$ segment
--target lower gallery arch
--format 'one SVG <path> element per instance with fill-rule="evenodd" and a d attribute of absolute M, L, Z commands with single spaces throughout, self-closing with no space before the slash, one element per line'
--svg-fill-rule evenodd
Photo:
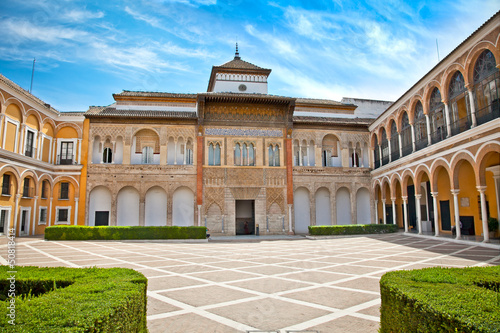
<path fill-rule="evenodd" d="M 482 184 L 477 184 L 486 186 L 485 194 L 487 214 L 490 217 L 496 218 L 500 220 L 500 152 L 491 152 L 486 154 L 480 163 L 479 171 Z"/>
<path fill-rule="evenodd" d="M 165 191 L 160 187 L 156 186 L 149 189 L 146 194 L 145 199 L 145 226 L 167 226 L 167 195 Z"/>
<path fill-rule="evenodd" d="M 316 225 L 331 225 L 330 193 L 328 189 L 324 188 L 319 188 L 315 195 L 316 217 Z"/>
<path fill-rule="evenodd" d="M 182 187 L 175 190 L 173 197 L 173 213 L 172 217 L 174 226 L 194 226 L 194 194 L 188 187 Z"/>
<path fill-rule="evenodd" d="M 308 233 L 308 227 L 310 224 L 310 208 L 309 191 L 305 188 L 299 188 L 295 191 L 294 198 L 294 209 L 295 229 L 295 233 Z"/>
<path fill-rule="evenodd" d="M 347 225 L 352 224 L 351 215 L 351 206 L 350 193 L 348 189 L 343 187 L 337 191 L 336 198 L 337 225 Z"/>
<path fill-rule="evenodd" d="M 98 186 L 90 192 L 89 200 L 88 225 L 91 226 L 107 226 L 109 225 L 111 210 L 111 192 L 106 187 L 102 186 Z"/>
<path fill-rule="evenodd" d="M 207 211 L 206 220 L 206 226 L 210 231 L 210 233 L 221 233 L 222 231 L 222 213 L 220 208 L 217 204 L 213 203 L 212 203 Z"/>
<path fill-rule="evenodd" d="M 356 224 L 371 224 L 370 196 L 369 189 L 364 188 L 360 188 L 356 194 L 356 213 L 357 219 Z"/>
<path fill-rule="evenodd" d="M 465 159 L 458 162 L 454 171 L 456 181 L 455 186 L 459 189 L 458 198 L 458 204 L 459 220 L 461 224 L 461 235 L 482 235 L 482 226 L 479 211 L 480 213 L 480 207 L 478 197 L 479 193 L 476 187 L 475 175 L 473 167 L 468 160 Z"/>
<path fill-rule="evenodd" d="M 453 197 L 451 193 L 450 175 L 449 175 L 447 170 L 443 167 L 438 167 L 435 171 L 434 176 L 436 180 L 437 190 L 438 195 L 437 198 L 438 218 L 440 231 L 443 231 L 447 233 L 451 233 L 451 229 L 452 221 L 454 221 L 454 206 Z"/>
<path fill-rule="evenodd" d="M 135 188 L 131 187 L 125 187 L 118 192 L 117 203 L 117 226 L 139 226 L 139 192 Z"/>

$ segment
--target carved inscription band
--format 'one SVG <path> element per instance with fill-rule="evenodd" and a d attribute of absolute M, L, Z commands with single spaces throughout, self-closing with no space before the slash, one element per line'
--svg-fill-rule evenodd
<path fill-rule="evenodd" d="M 265 137 L 282 137 L 283 135 L 282 130 L 270 129 L 252 129 L 230 128 L 205 128 L 205 135 L 222 136 L 242 136 Z"/>

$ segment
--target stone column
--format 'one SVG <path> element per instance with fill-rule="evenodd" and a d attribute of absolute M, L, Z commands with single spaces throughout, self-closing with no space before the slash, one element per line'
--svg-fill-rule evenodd
<path fill-rule="evenodd" d="M 485 186 L 478 186 L 476 187 L 480 194 L 481 210 L 482 223 L 483 231 L 483 238 L 484 238 L 483 242 L 488 243 L 490 242 L 489 235 L 488 220 L 486 206 L 486 201 L 485 192 L 487 187 Z"/>
<path fill-rule="evenodd" d="M 36 159 L 41 160 L 41 157 L 43 141 L 42 132 L 40 131 L 38 131 L 37 136 L 37 154 Z"/>
<path fill-rule="evenodd" d="M 98 150 L 100 158 L 100 164 L 103 164 L 103 159 L 104 145 L 104 141 L 100 141 L 100 150 Z"/>
<path fill-rule="evenodd" d="M 49 208 L 47 216 L 48 221 L 47 222 L 48 226 L 51 226 L 51 217 L 52 209 L 53 199 L 52 196 L 49 200 Z"/>
<path fill-rule="evenodd" d="M 426 145 L 430 145 L 432 144 L 431 135 L 431 129 L 429 116 L 427 113 L 425 116 L 426 122 L 427 134 L 428 140 L 428 144 Z"/>
<path fill-rule="evenodd" d="M 460 190 L 454 189 L 452 189 L 451 192 L 453 196 L 454 202 L 454 211 L 455 219 L 456 235 L 456 239 L 461 239 L 461 225 L 459 213 L 459 206 L 458 195 Z"/>
<path fill-rule="evenodd" d="M 412 147 L 412 152 L 415 152 L 416 150 L 416 143 L 415 134 L 414 125 L 412 124 L 410 124 L 411 131 Z"/>
<path fill-rule="evenodd" d="M 387 224 L 387 220 L 386 205 L 386 199 L 382 199 L 383 211 L 383 224 Z"/>
<path fill-rule="evenodd" d="M 178 143 L 176 139 L 174 141 L 174 165 L 177 165 L 177 145 Z"/>
<path fill-rule="evenodd" d="M 145 203 L 144 198 L 140 198 L 139 209 L 139 226 L 145 226 Z"/>
<path fill-rule="evenodd" d="M 77 163 L 80 165 L 81 164 L 81 160 L 82 146 L 82 139 L 78 139 L 78 159 Z"/>
<path fill-rule="evenodd" d="M 27 126 L 25 124 L 21 124 L 21 134 L 19 140 L 18 153 L 22 155 L 26 154 L 25 153 L 25 145 L 26 129 Z"/>
<path fill-rule="evenodd" d="M 5 141 L 5 134 L 7 131 L 7 122 L 5 119 L 4 121 L 5 115 L 6 114 L 0 113 L 0 125 L 4 124 L 3 125 L 3 134 L 1 143 L 0 148 L 4 149 Z"/>
<path fill-rule="evenodd" d="M 388 147 L 389 163 L 393 162 L 392 161 L 392 146 L 391 141 L 388 137 Z"/>
<path fill-rule="evenodd" d="M 15 199 L 14 217 L 14 235 L 17 236 L 18 236 L 17 232 L 17 225 L 18 215 L 19 201 L 21 197 L 21 194 L 16 194 Z"/>
<path fill-rule="evenodd" d="M 418 230 L 418 234 L 422 234 L 422 228 L 421 211 L 421 207 L 420 200 L 422 195 L 420 194 L 415 194 L 416 204 L 416 210 Z"/>
<path fill-rule="evenodd" d="M 403 207 L 404 223 L 405 232 L 408 233 L 409 231 L 408 221 L 407 206 L 407 201 L 408 197 L 406 196 L 402 196 L 403 203 Z"/>
<path fill-rule="evenodd" d="M 75 204 L 74 221 L 73 225 L 74 224 L 76 227 L 78 220 L 77 222 L 78 218 L 78 210 L 79 198 L 74 198 Z"/>
<path fill-rule="evenodd" d="M 447 128 L 447 137 L 450 137 L 451 135 L 451 119 L 449 110 L 449 106 L 448 102 L 444 102 L 445 110 L 445 117 Z"/>
<path fill-rule="evenodd" d="M 431 194 L 433 198 L 433 203 L 434 221 L 435 235 L 436 237 L 439 236 L 439 219 L 440 221 L 438 214 L 438 199 L 437 201 L 438 196 L 438 192 L 431 192 Z"/>
<path fill-rule="evenodd" d="M 379 151 L 379 155 L 380 159 L 379 158 L 380 164 L 381 167 L 383 164 L 383 159 L 381 146 L 379 143 L 378 147 Z"/>
<path fill-rule="evenodd" d="M 112 162 L 110 162 L 114 164 L 115 163 L 116 147 L 116 141 L 112 141 L 112 148 L 113 146 L 112 153 Z"/>
<path fill-rule="evenodd" d="M 287 233 L 291 234 L 295 234 L 294 233 L 292 229 L 292 204 L 288 204 L 288 208 L 289 222 L 289 232 Z"/>
<path fill-rule="evenodd" d="M 201 211 L 202 205 L 197 204 L 199 205 L 197 205 L 198 211 L 197 226 L 201 226 Z"/>
<path fill-rule="evenodd" d="M 309 143 L 307 146 L 307 153 L 306 166 L 310 166 L 310 152 Z"/>
<path fill-rule="evenodd" d="M 297 165 L 302 166 L 303 166 L 302 148 L 302 145 L 299 144 L 298 148 L 299 150 L 299 164 Z"/>
<path fill-rule="evenodd" d="M 399 148 L 399 152 L 400 158 L 403 157 L 402 146 L 402 140 L 401 135 L 402 134 L 398 133 L 398 138 Z"/>
<path fill-rule="evenodd" d="M 393 220 L 393 224 L 397 225 L 396 210 L 396 203 L 395 205 L 396 198 L 391 198 L 392 206 Z"/>
<path fill-rule="evenodd" d="M 378 209 L 378 200 L 374 200 L 375 206 L 375 224 L 379 224 Z"/>
<path fill-rule="evenodd" d="M 468 89 L 469 99 L 469 103 L 471 110 L 471 119 L 472 123 L 471 128 L 477 126 L 476 112 L 475 107 L 474 98 L 472 90 Z"/>

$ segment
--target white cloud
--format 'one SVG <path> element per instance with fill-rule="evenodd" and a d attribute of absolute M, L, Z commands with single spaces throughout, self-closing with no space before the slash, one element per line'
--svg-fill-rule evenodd
<path fill-rule="evenodd" d="M 102 18 L 104 17 L 104 13 L 100 11 L 96 12 L 93 12 L 85 10 L 74 9 L 72 10 L 67 11 L 61 15 L 61 19 L 71 22 L 82 22 L 86 21 L 90 19 L 97 19 Z"/>
<path fill-rule="evenodd" d="M 4 31 L 4 33 L 12 38 L 27 39 L 33 41 L 39 41 L 52 44 L 56 44 L 64 41 L 79 40 L 88 36 L 87 32 L 81 30 L 54 25 L 55 26 L 37 26 L 27 20 L 19 19 L 15 19 L 11 18 L 0 22 L 0 29 Z"/>
<path fill-rule="evenodd" d="M 288 59 L 293 58 L 297 59 L 298 57 L 297 50 L 287 39 L 284 35 L 279 36 L 259 31 L 252 25 L 249 24 L 245 26 L 246 32 L 266 44 L 268 48 L 275 51 L 267 51 L 268 53 L 272 53 L 279 54 L 286 57 Z"/>
<path fill-rule="evenodd" d="M 135 11 L 128 6 L 126 6 L 124 10 L 135 19 L 141 21 L 145 22 L 153 27 L 159 28 L 163 30 L 167 30 L 166 29 L 158 18 L 153 17 L 145 14 L 140 13 L 137 11 Z"/>

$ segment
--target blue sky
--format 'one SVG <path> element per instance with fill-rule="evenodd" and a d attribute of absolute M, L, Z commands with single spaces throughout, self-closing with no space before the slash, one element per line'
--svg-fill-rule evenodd
<path fill-rule="evenodd" d="M 235 42 L 239 43 L 241 59 L 272 70 L 269 80 L 269 94 L 297 97 L 324 98 L 340 100 L 343 96 L 394 101 L 437 63 L 436 38 L 441 59 L 500 9 L 498 0 L 413 1 L 383 0 L 350 1 L 334 0 L 272 1 L 216 0 L 82 1 L 74 0 L 0 1 L 0 72 L 27 90 L 30 86 L 32 60 L 37 59 L 32 93 L 61 111 L 86 111 L 89 105 L 107 105 L 113 103 L 112 94 L 127 90 L 159 91 L 183 93 L 206 92 L 211 66 L 223 64 L 233 58 Z"/>

